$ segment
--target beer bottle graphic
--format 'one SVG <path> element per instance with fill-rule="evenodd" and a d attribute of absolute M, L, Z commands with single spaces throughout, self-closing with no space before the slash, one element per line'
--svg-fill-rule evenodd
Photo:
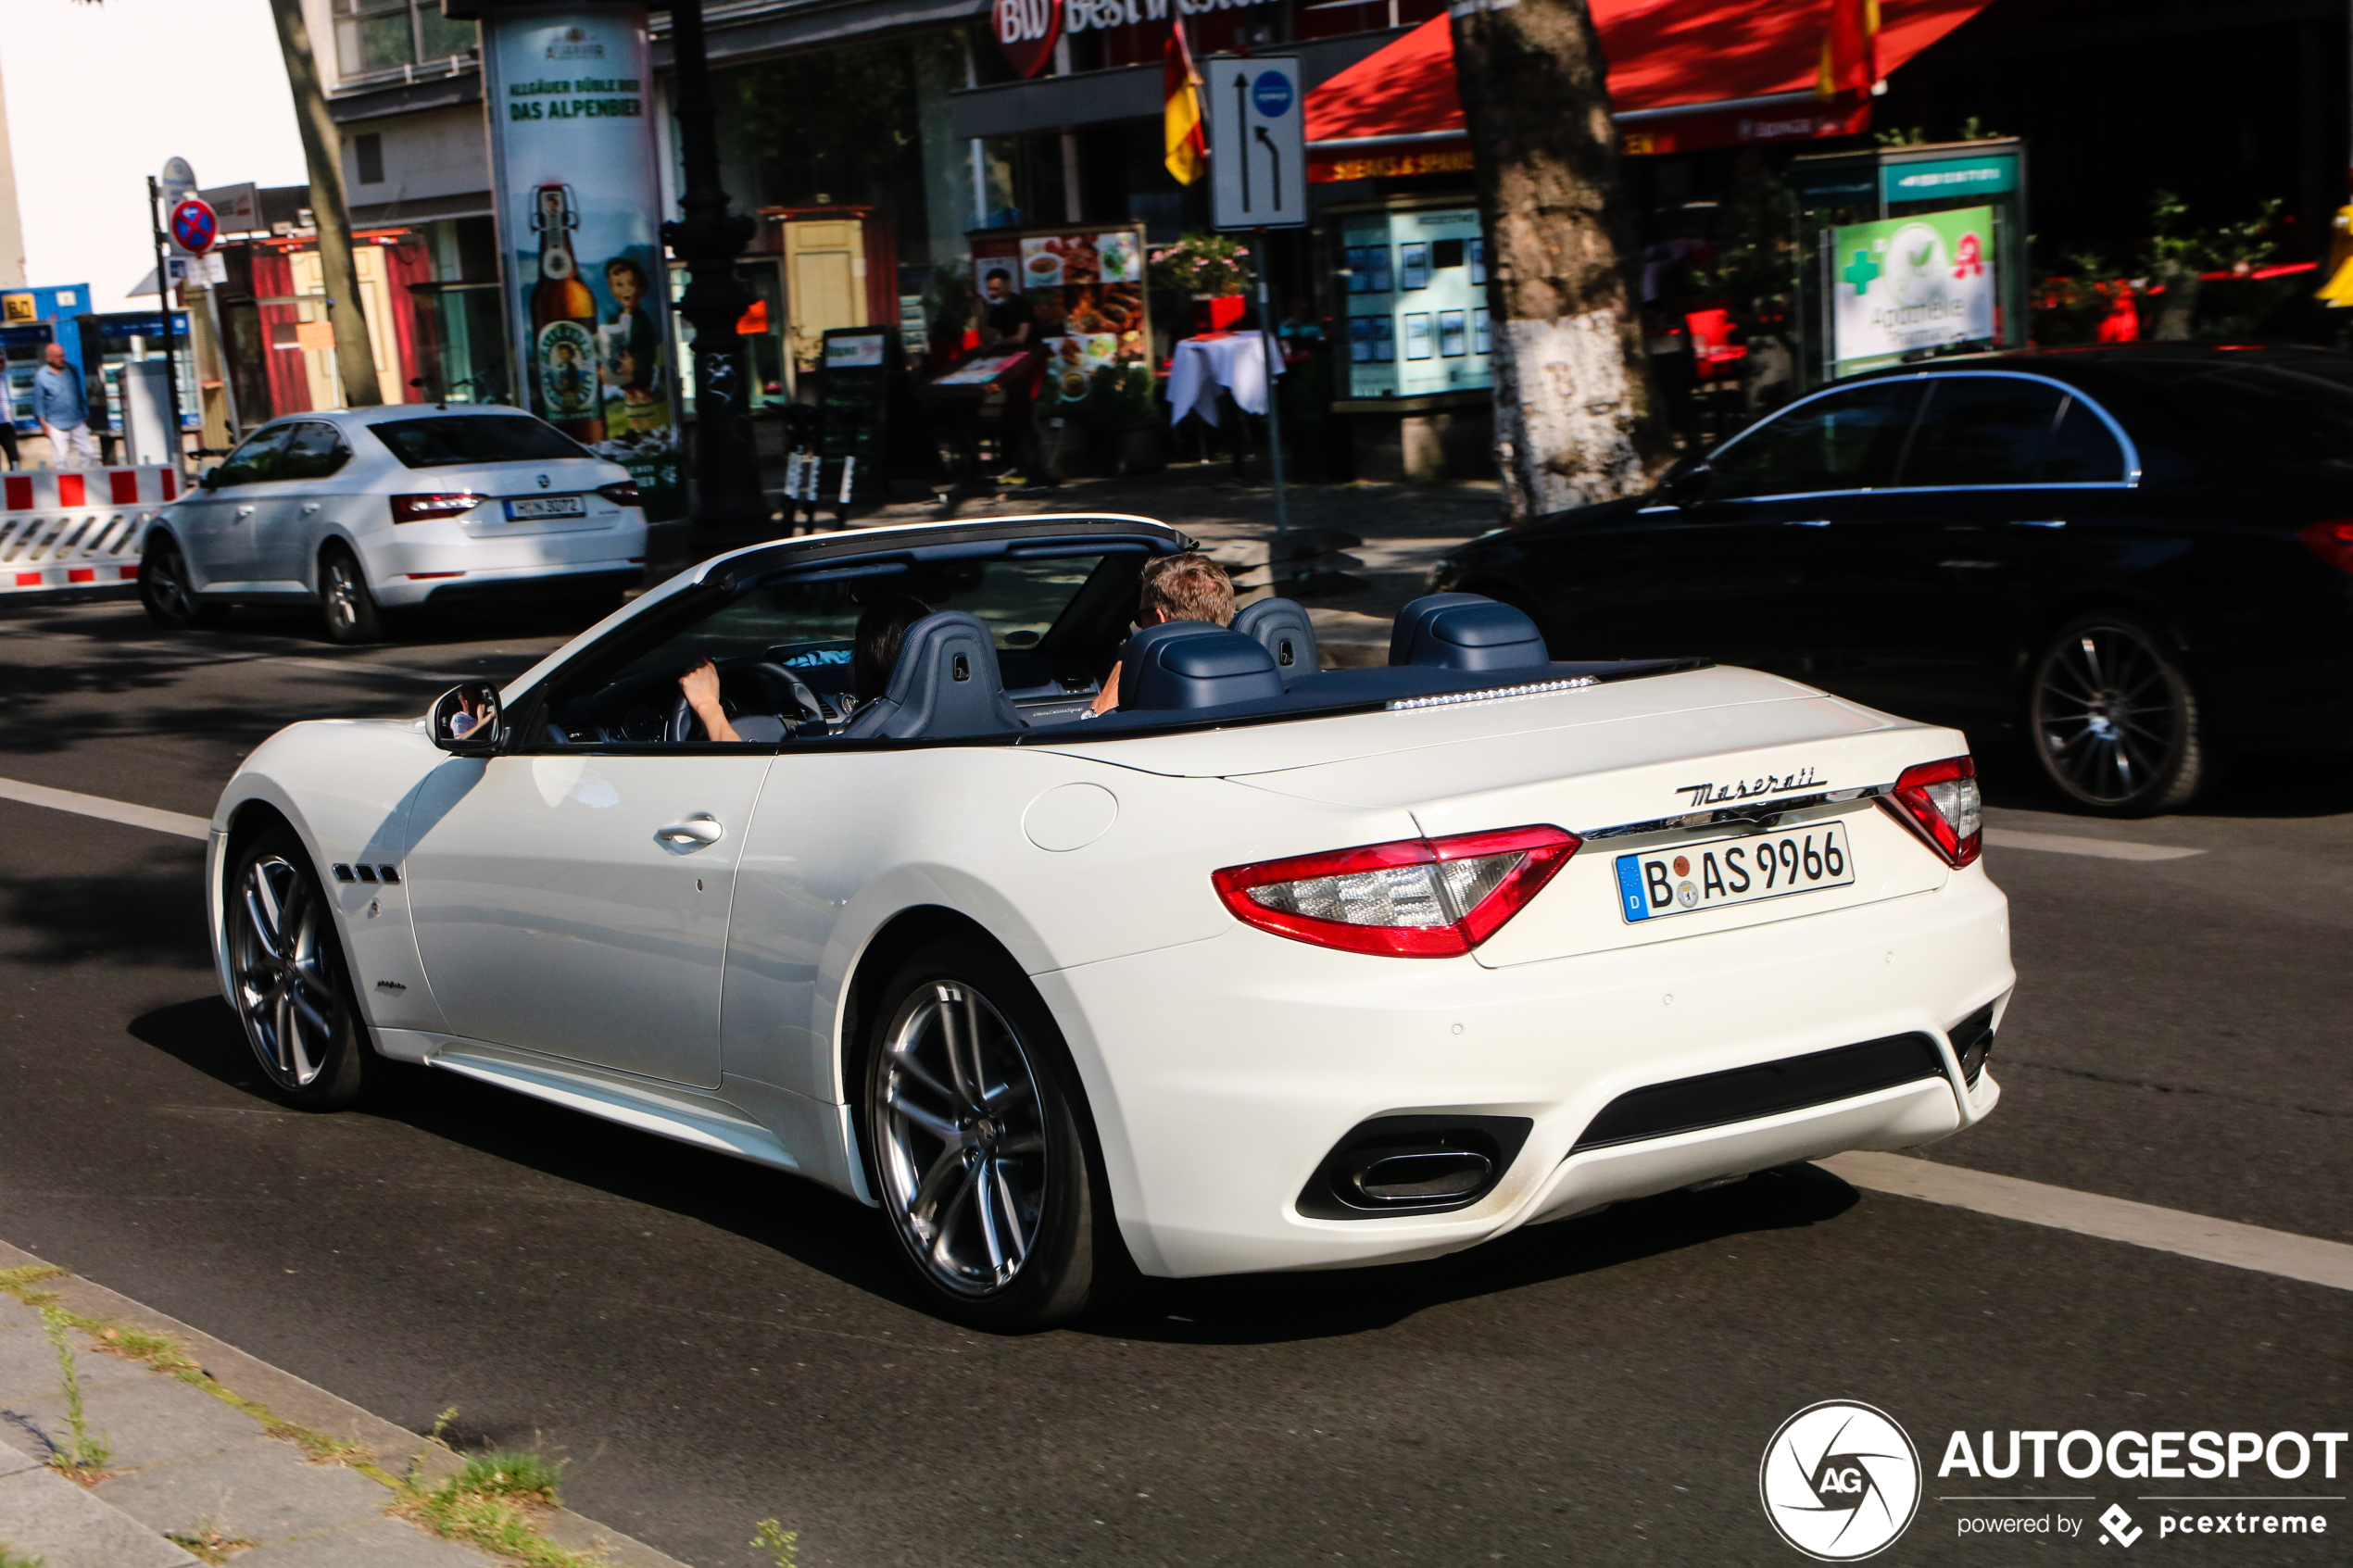
<path fill-rule="evenodd" d="M 535 187 L 532 226 L 540 235 L 539 275 L 531 297 L 534 363 L 532 369 L 540 415 L 558 429 L 585 445 L 598 444 L 604 436 L 599 368 L 597 348 L 597 309 L 594 295 L 579 275 L 570 236 L 579 220 L 569 186 L 551 182 Z"/>

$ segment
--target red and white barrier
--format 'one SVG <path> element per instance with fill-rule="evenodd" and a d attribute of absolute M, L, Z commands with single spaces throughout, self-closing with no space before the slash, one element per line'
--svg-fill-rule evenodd
<path fill-rule="evenodd" d="M 131 468 L 38 470 L 0 475 L 0 594 L 135 583 L 147 527 L 159 507 L 178 497 L 181 483 L 178 472 L 167 465 Z"/>

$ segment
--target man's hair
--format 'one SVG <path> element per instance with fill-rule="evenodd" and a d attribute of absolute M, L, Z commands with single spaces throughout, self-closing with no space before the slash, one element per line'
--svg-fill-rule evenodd
<path fill-rule="evenodd" d="M 908 629 L 933 612 L 925 602 L 911 595 L 897 594 L 868 607 L 861 615 L 853 633 L 852 693 L 860 705 L 875 699 L 887 694 Z"/>
<path fill-rule="evenodd" d="M 1011 274 L 1005 268 L 993 268 L 988 270 L 984 279 L 984 282 L 1002 279 L 1010 283 Z"/>
<path fill-rule="evenodd" d="M 1223 626 L 1230 624 L 1235 613 L 1235 595 L 1229 576 L 1217 563 L 1198 552 L 1186 552 L 1150 560 L 1140 573 L 1139 616 L 1162 609 L 1169 620 L 1205 621 Z"/>

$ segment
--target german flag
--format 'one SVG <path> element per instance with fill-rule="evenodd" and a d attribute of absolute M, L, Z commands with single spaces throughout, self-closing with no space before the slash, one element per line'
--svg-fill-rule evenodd
<path fill-rule="evenodd" d="M 1199 178 L 1207 156 L 1200 96 L 1202 79 L 1195 68 L 1184 32 L 1181 17 L 1173 17 L 1170 36 L 1164 51 L 1164 164 L 1181 184 L 1189 184 Z"/>
<path fill-rule="evenodd" d="M 1831 0 L 1829 19 L 1822 40 L 1815 93 L 1826 102 L 1843 92 L 1869 93 L 1877 81 L 1876 38 L 1879 29 L 1879 0 Z"/>

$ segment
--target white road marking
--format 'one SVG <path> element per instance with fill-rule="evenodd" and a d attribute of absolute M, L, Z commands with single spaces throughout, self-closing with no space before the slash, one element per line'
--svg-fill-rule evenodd
<path fill-rule="evenodd" d="M 2353 1290 L 2353 1246 L 1905 1156 L 1870 1152 L 1849 1152 L 1815 1162 L 1856 1186 L 2063 1230 L 2344 1290 Z"/>
<path fill-rule="evenodd" d="M 202 840 L 209 835 L 209 822 L 208 819 L 7 779 L 0 779 L 0 798 Z"/>
<path fill-rule="evenodd" d="M 1983 829 L 1983 843 L 1996 847 L 2044 851 L 2134 861 L 2162 861 L 2192 857 L 2206 852 L 2196 848 L 2156 846 L 1989 826 Z"/>

